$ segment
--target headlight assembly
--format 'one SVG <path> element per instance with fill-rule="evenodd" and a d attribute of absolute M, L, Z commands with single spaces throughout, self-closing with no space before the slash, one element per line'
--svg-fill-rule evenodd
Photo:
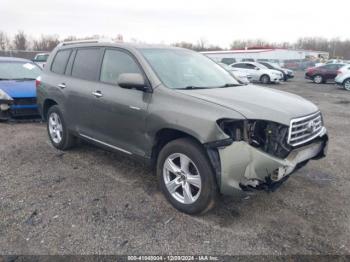
<path fill-rule="evenodd" d="M 280 158 L 284 158 L 288 155 L 292 148 L 288 145 L 287 141 L 289 129 L 288 126 L 273 122 L 269 121 L 261 120 L 239 120 L 225 119 L 221 119 L 217 121 L 220 128 L 232 139 L 232 143 L 236 141 L 245 141 L 252 146 L 272 155 Z"/>
<path fill-rule="evenodd" d="M 13 99 L 5 92 L 1 89 L 0 90 L 0 103 L 12 103 L 13 101 Z"/>

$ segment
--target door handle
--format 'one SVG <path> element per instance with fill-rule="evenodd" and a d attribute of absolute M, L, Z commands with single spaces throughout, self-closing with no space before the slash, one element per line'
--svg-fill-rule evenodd
<path fill-rule="evenodd" d="M 67 86 L 66 85 L 65 83 L 60 83 L 62 84 L 58 84 L 58 87 L 62 89 L 63 89 Z"/>
<path fill-rule="evenodd" d="M 103 96 L 101 92 L 102 91 L 98 91 L 98 90 L 94 92 L 92 92 L 92 96 L 93 95 L 98 98 L 102 97 Z"/>

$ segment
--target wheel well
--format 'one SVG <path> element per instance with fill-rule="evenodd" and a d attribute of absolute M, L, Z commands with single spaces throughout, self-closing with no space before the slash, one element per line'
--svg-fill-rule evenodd
<path fill-rule="evenodd" d="M 187 137 L 192 139 L 200 144 L 202 144 L 196 138 L 189 134 L 185 132 L 174 129 L 170 129 L 167 128 L 160 130 L 156 133 L 154 146 L 153 146 L 152 150 L 151 159 L 151 163 L 154 168 L 156 165 L 158 155 L 162 148 L 168 143 L 174 140 L 179 138 L 183 138 Z"/>
<path fill-rule="evenodd" d="M 54 100 L 50 99 L 46 99 L 43 106 L 43 117 L 46 121 L 48 119 L 46 119 L 49 108 L 53 106 L 53 105 L 57 105 L 57 104 Z"/>
<path fill-rule="evenodd" d="M 264 74 L 262 75 L 261 75 L 260 79 L 261 81 L 263 77 L 266 76 L 270 79 L 270 76 L 268 74 Z"/>
<path fill-rule="evenodd" d="M 344 79 L 342 84 L 346 84 L 344 83 L 348 80 L 350 80 L 350 78 L 345 78 L 347 79 Z"/>

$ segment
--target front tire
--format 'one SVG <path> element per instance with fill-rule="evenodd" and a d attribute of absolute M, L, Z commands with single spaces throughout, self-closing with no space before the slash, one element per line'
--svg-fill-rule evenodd
<path fill-rule="evenodd" d="M 214 207 L 218 195 L 218 191 L 215 176 L 207 156 L 203 148 L 197 143 L 191 139 L 186 138 L 182 138 L 170 142 L 164 146 L 159 154 L 157 162 L 157 176 L 159 180 L 160 187 L 167 199 L 175 208 L 185 213 L 192 214 L 202 214 Z"/>
<path fill-rule="evenodd" d="M 267 75 L 262 75 L 260 79 L 260 80 L 263 84 L 267 84 L 270 83 L 270 77 Z"/>
<path fill-rule="evenodd" d="M 47 129 L 49 137 L 51 142 L 54 147 L 60 150 L 66 150 L 74 146 L 75 142 L 75 137 L 72 136 L 68 130 L 61 111 L 57 105 L 55 105 L 49 108 L 47 115 Z"/>
<path fill-rule="evenodd" d="M 313 78 L 313 82 L 317 84 L 319 84 L 324 83 L 324 79 L 323 76 L 319 75 L 315 75 Z"/>
<path fill-rule="evenodd" d="M 350 78 L 348 79 L 347 79 L 343 82 L 343 86 L 345 90 L 350 91 Z"/>

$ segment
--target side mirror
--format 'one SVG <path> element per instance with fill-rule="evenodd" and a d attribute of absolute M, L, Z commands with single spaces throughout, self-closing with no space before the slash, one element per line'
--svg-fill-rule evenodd
<path fill-rule="evenodd" d="M 123 88 L 131 89 L 134 88 L 138 90 L 145 91 L 149 90 L 149 88 L 147 86 L 143 76 L 141 74 L 137 73 L 123 73 L 121 74 L 120 74 L 117 80 L 118 85 Z"/>
<path fill-rule="evenodd" d="M 260 70 L 260 68 L 259 67 L 255 67 L 255 70 Z"/>

